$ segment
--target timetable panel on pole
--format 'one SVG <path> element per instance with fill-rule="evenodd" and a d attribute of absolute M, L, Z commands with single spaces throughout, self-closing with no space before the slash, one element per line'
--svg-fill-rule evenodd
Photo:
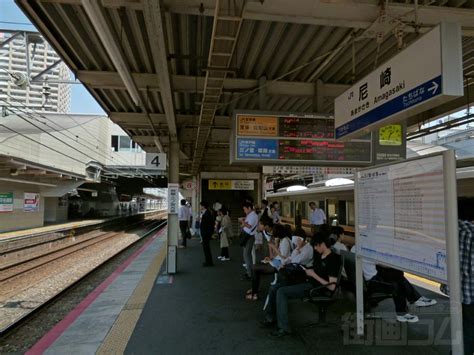
<path fill-rule="evenodd" d="M 406 161 L 399 163 L 361 170 L 356 173 L 356 189 L 358 214 L 356 238 L 357 253 L 362 256 L 383 264 L 443 282 L 447 282 L 446 241 L 446 211 L 443 163 L 443 155 L 436 155 L 431 157 Z"/>

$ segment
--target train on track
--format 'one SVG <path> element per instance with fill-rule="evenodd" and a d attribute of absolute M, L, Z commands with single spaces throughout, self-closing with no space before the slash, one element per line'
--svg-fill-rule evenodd
<path fill-rule="evenodd" d="M 344 236 L 342 241 L 349 246 L 354 245 L 355 224 L 354 185 L 353 181 L 346 184 L 335 186 L 326 186 L 331 184 L 331 180 L 327 180 L 312 184 L 305 190 L 289 192 L 280 192 L 272 193 L 266 196 L 267 200 L 271 203 L 276 202 L 279 204 L 282 223 L 292 225 L 293 229 L 296 225 L 301 225 L 305 230 L 310 231 L 309 214 L 310 212 L 309 203 L 314 202 L 325 211 L 328 223 L 332 223 L 336 220 L 338 224 L 344 229 Z M 469 197 L 474 197 L 474 161 L 470 162 L 458 161 L 457 176 L 457 190 L 458 196 Z"/>

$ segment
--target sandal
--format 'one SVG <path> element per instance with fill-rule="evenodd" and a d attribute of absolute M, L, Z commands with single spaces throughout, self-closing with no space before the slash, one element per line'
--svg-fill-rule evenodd
<path fill-rule="evenodd" d="M 247 294 L 245 298 L 248 300 L 255 301 L 259 300 L 258 299 L 258 294 Z"/>

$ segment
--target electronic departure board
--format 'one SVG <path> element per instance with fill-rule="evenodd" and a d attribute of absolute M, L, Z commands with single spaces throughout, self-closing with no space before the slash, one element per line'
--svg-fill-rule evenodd
<path fill-rule="evenodd" d="M 308 138 L 321 139 L 330 139 L 334 138 L 334 120 L 331 118 L 319 118 L 297 117 L 284 117 L 279 117 L 279 136 L 282 137 Z"/>
<path fill-rule="evenodd" d="M 358 162 L 363 161 L 370 163 L 371 161 L 371 154 L 370 143 L 361 141 L 362 142 L 339 142 L 332 140 L 325 140 L 321 141 L 317 140 L 285 140 L 279 139 L 279 160 L 328 161 Z"/>
<path fill-rule="evenodd" d="M 334 139 L 334 119 L 323 115 L 274 112 L 246 111 L 234 112 L 232 128 L 230 163 L 246 163 L 259 164 L 268 163 L 273 165 L 306 164 L 316 164 L 320 166 L 366 166 L 372 163 L 372 140 L 370 135 L 364 139 L 340 142 Z"/>

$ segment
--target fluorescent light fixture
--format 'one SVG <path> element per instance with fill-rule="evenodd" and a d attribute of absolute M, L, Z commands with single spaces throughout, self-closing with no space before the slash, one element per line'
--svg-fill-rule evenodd
<path fill-rule="evenodd" d="M 343 178 L 335 178 L 333 179 L 328 180 L 325 182 L 325 186 L 330 187 L 332 187 L 344 185 L 354 184 L 354 181 L 349 179 Z"/>
<path fill-rule="evenodd" d="M 306 186 L 300 185 L 293 185 L 286 188 L 287 192 L 292 192 L 306 190 L 307 188 Z"/>

